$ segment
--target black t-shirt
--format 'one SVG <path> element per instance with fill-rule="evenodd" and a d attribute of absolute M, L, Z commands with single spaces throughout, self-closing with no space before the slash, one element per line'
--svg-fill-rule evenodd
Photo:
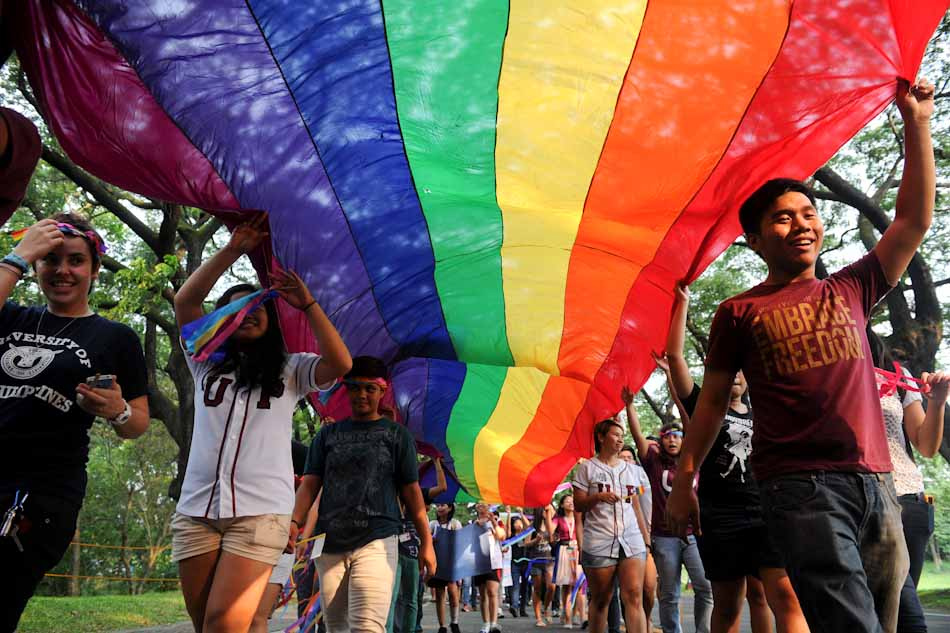
<path fill-rule="evenodd" d="M 400 534 L 401 518 L 397 498 L 400 486 L 418 481 L 415 443 L 407 428 L 386 418 L 370 422 L 355 421 L 348 418 L 322 427 L 312 442 L 307 461 L 306 474 L 321 476 L 323 483 L 316 533 L 326 533 L 324 552 L 333 553 L 352 551 L 374 540 Z"/>
<path fill-rule="evenodd" d="M 759 491 L 750 467 L 750 459 L 752 447 L 753 423 L 752 411 L 740 413 L 730 408 L 727 412 L 721 428 L 708 455 L 700 469 L 698 493 L 701 509 L 704 513 L 713 512 L 722 517 L 717 523 L 726 529 L 748 525 L 746 518 L 757 524 L 760 520 L 758 509 L 760 505 Z M 694 383 L 692 392 L 681 401 L 688 415 L 692 416 L 699 397 L 700 387 Z M 703 528 L 708 526 L 703 520 Z"/>
<path fill-rule="evenodd" d="M 7 301 L 0 311 L 0 492 L 7 493 L 17 490 L 53 495 L 78 506 L 84 497 L 89 440 L 88 432 L 95 418 L 76 404 L 76 387 L 87 378 L 99 374 L 114 374 L 124 397 L 128 401 L 148 394 L 146 369 L 141 343 L 131 327 L 95 315 L 77 318 L 56 316 L 41 307 L 22 307 Z"/>

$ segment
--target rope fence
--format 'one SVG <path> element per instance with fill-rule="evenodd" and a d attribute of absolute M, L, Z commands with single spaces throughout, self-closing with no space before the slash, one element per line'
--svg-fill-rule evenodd
<path fill-rule="evenodd" d="M 92 548 L 117 549 L 134 550 L 155 551 L 153 550 L 163 551 L 170 548 L 170 545 L 164 545 L 151 547 L 147 546 L 125 546 L 117 545 L 95 544 L 79 542 L 70 542 L 70 546 L 76 546 Z"/>
<path fill-rule="evenodd" d="M 86 579 L 114 581 L 129 582 L 179 582 L 180 578 L 139 578 L 135 577 L 129 578 L 121 576 L 101 576 L 81 575 L 46 573 L 45 577 L 71 578 Z"/>
<path fill-rule="evenodd" d="M 89 580 L 99 580 L 117 582 L 146 582 L 169 583 L 180 583 L 180 577 L 163 577 L 159 578 L 91 575 L 86 575 L 51 573 L 47 573 L 44 577 Z M 70 542 L 70 547 L 90 548 L 116 550 L 144 551 L 151 553 L 159 553 L 171 549 L 171 545 L 147 546 L 130 546 L 89 543 L 77 541 Z"/>

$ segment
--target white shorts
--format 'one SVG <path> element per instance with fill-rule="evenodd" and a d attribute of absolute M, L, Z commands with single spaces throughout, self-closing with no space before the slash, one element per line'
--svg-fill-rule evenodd
<path fill-rule="evenodd" d="M 295 555 L 291 553 L 283 553 L 274 567 L 269 580 L 269 584 L 278 584 L 284 587 L 289 580 L 295 560 Z"/>

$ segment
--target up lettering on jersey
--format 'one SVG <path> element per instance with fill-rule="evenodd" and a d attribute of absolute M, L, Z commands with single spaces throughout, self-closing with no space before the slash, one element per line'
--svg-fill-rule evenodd
<path fill-rule="evenodd" d="M 837 297 L 832 301 L 819 297 L 809 297 L 800 302 L 762 310 L 752 319 L 753 336 L 761 358 L 767 379 L 772 379 L 775 374 L 785 376 L 853 359 L 864 359 L 865 355 L 861 341 L 861 333 L 848 305 L 843 297 Z"/>
<path fill-rule="evenodd" d="M 213 408 L 221 405 L 228 388 L 235 380 L 222 376 L 208 376 L 205 380 L 205 385 L 203 389 L 203 402 L 205 406 Z M 270 409 L 272 405 L 270 401 L 271 397 L 282 397 L 284 390 L 284 386 L 282 378 L 276 394 L 272 394 L 266 393 L 262 390 L 256 406 L 257 409 Z"/>

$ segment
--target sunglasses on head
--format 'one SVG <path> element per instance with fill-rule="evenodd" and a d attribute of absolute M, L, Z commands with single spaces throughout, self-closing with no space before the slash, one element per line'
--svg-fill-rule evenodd
<path fill-rule="evenodd" d="M 661 432 L 661 437 L 671 437 L 669 436 L 682 438 L 683 436 L 683 432 L 681 431 L 676 430 L 673 430 L 662 433 Z"/>
<path fill-rule="evenodd" d="M 373 381 L 362 381 L 349 379 L 343 381 L 343 383 L 348 392 L 354 393 L 361 391 L 365 391 L 368 393 L 376 393 L 382 391 L 386 385 L 385 381 L 381 379 L 377 379 Z"/>

